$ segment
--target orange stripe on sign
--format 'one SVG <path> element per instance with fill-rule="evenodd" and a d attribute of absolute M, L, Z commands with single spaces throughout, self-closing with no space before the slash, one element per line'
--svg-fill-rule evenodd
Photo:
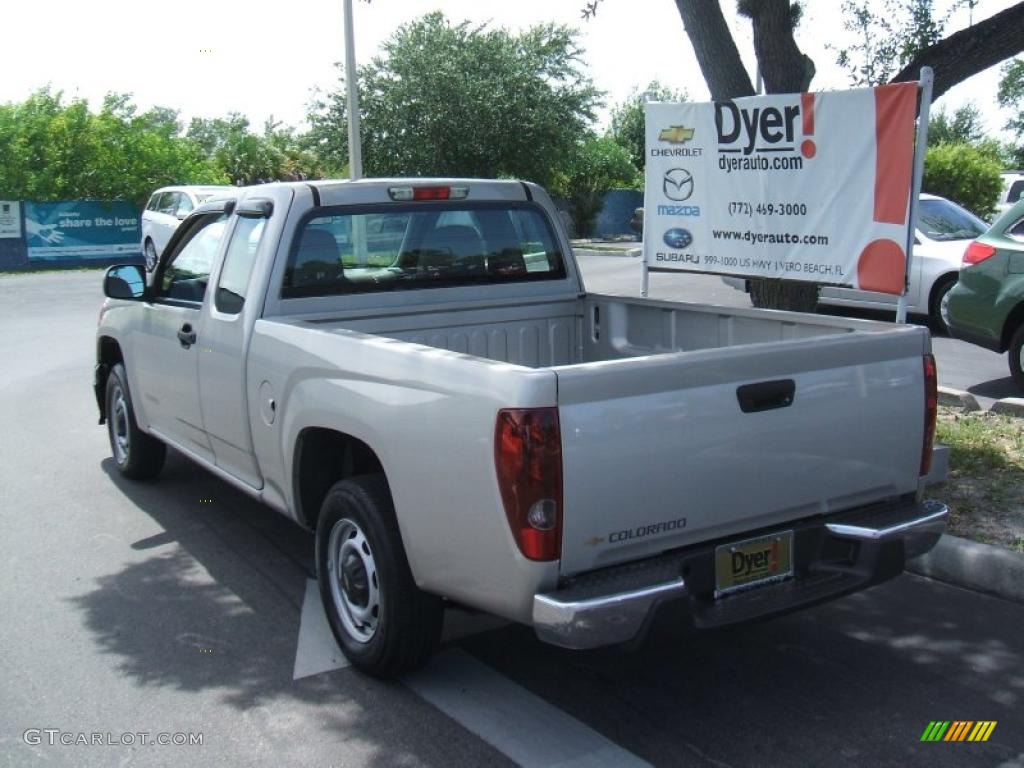
<path fill-rule="evenodd" d="M 874 89 L 876 120 L 876 165 L 874 207 L 874 221 L 883 223 L 905 224 L 911 183 L 914 146 L 914 125 L 916 116 L 917 84 L 912 82 L 881 86 Z"/>

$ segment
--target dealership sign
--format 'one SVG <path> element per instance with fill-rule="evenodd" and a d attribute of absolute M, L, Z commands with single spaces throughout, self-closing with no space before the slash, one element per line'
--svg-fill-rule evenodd
<path fill-rule="evenodd" d="M 7 239 L 21 238 L 20 203 L 17 201 L 0 201 L 0 238 Z"/>
<path fill-rule="evenodd" d="M 54 261 L 98 259 L 107 259 L 130 255 L 134 256 L 140 253 L 139 215 L 134 205 L 128 201 L 106 202 L 78 201 L 66 201 L 51 203 L 25 203 L 25 231 L 29 261 Z"/>
<path fill-rule="evenodd" d="M 768 95 L 714 103 L 650 103 L 646 105 L 646 172 L 644 246 L 645 266 L 651 270 L 680 270 L 807 281 L 899 294 L 904 292 L 918 83 L 902 83 L 875 88 L 836 92 Z"/>

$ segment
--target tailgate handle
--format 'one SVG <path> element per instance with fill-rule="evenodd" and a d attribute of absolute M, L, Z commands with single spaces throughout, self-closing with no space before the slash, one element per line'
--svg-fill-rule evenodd
<path fill-rule="evenodd" d="M 791 379 L 786 379 L 743 385 L 737 388 L 737 396 L 741 410 L 745 413 L 751 413 L 787 407 L 793 403 L 795 395 L 795 381 Z"/>

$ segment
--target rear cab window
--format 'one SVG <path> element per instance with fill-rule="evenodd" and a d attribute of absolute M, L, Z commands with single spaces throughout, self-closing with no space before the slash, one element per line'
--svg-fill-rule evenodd
<path fill-rule="evenodd" d="M 467 202 L 421 203 L 319 209 L 301 223 L 290 251 L 281 294 L 282 298 L 292 298 L 542 280 L 566 278 L 565 260 L 546 214 L 537 205 L 527 202 L 471 203 Z"/>

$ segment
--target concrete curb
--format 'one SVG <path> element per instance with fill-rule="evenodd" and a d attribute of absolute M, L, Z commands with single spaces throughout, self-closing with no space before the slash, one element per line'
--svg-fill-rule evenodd
<path fill-rule="evenodd" d="M 1003 398 L 995 402 L 990 409 L 993 413 L 1020 417 L 1024 417 L 1024 398 L 1017 398 Z"/>
<path fill-rule="evenodd" d="M 973 394 L 968 392 L 947 387 L 938 387 L 939 404 L 961 409 L 965 413 L 975 411 L 984 411 Z M 1024 398 L 1009 397 L 996 400 L 988 411 L 996 414 L 1020 417 L 1024 417 Z"/>
<path fill-rule="evenodd" d="M 907 562 L 906 567 L 907 571 L 977 591 L 1024 603 L 1024 555 L 999 547 L 978 543 L 944 533 L 934 550 Z"/>
<path fill-rule="evenodd" d="M 965 412 L 982 410 L 976 398 L 968 392 L 940 386 L 938 389 L 939 404 L 944 406 L 959 407 Z"/>

